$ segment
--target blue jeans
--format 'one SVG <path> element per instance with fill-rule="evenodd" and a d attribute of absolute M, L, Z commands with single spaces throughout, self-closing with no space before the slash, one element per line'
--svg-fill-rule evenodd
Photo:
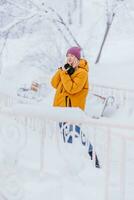
<path fill-rule="evenodd" d="M 75 125 L 69 124 L 66 122 L 60 122 L 59 125 L 61 133 L 63 137 L 63 141 L 66 143 L 73 143 L 73 140 L 78 139 L 80 138 L 82 145 L 86 146 L 88 150 L 88 156 L 89 154 L 91 161 L 93 158 L 93 146 L 90 141 L 87 140 L 86 135 L 82 132 L 80 127 L 79 125 Z M 98 158 L 95 152 L 95 164 L 96 168 L 100 168 L 100 166 Z"/>
<path fill-rule="evenodd" d="M 80 138 L 82 145 L 86 146 L 87 142 L 86 135 L 82 132 L 80 127 L 79 125 L 75 125 L 69 124 L 65 122 L 61 122 L 60 121 L 59 126 L 61 130 L 61 133 L 63 137 L 63 141 L 69 143 L 73 143 L 73 140 L 77 139 L 75 138 Z M 91 143 L 88 140 L 88 153 L 93 151 L 93 147 Z M 74 132 L 75 134 L 73 135 L 70 133 Z"/>

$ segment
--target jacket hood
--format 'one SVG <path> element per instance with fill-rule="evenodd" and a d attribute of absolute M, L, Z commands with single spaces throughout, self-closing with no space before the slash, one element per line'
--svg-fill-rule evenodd
<path fill-rule="evenodd" d="M 88 63 L 85 59 L 80 59 L 79 64 L 79 68 L 82 68 L 86 70 L 87 72 L 89 70 Z"/>

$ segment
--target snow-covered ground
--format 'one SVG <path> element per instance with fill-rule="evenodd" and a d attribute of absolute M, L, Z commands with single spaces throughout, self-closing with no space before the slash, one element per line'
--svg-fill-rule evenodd
<path fill-rule="evenodd" d="M 40 170 L 40 145 L 42 141 L 41 131 L 36 128 L 30 127 L 26 129 L 23 123 L 19 123 L 14 119 L 1 115 L 0 118 L 1 123 L 0 128 L 0 150 L 0 200 L 6 199 L 15 200 L 24 200 L 47 199 L 52 200 L 56 199 L 63 200 L 99 199 L 103 200 L 105 194 L 104 190 L 105 176 L 105 158 L 106 132 L 103 128 L 98 131 L 99 135 L 96 136 L 97 144 L 96 148 L 102 165 L 102 169 L 96 169 L 87 154 L 87 152 L 79 142 L 79 140 L 73 145 L 63 143 L 61 135 L 56 135 L 52 123 L 48 124 L 44 147 L 44 168 Z M 50 19 L 55 15 L 51 12 L 47 17 L 43 17 L 40 11 L 40 15 L 26 24 L 26 28 L 21 27 L 12 29 L 3 51 L 0 51 L 1 76 L 0 79 L 0 102 L 5 101 L 4 96 L 7 95 L 14 99 L 13 104 L 20 103 L 24 104 L 37 105 L 47 108 L 51 108 L 53 100 L 54 91 L 50 84 L 51 78 L 57 67 L 63 65 L 65 60 L 66 51 L 69 46 L 61 34 L 54 25 Z M 83 0 L 83 23 L 80 27 L 78 23 L 78 10 L 71 7 L 73 13 L 72 18 L 73 24 L 69 26 L 75 37 L 80 43 L 84 50 L 85 56 L 89 63 L 89 83 L 107 86 L 134 90 L 133 76 L 134 72 L 133 64 L 134 60 L 133 54 L 134 50 L 134 30 L 133 26 L 134 18 L 134 4 L 132 0 L 122 2 L 118 7 L 117 12 L 105 44 L 100 61 L 97 65 L 94 64 L 104 34 L 106 22 L 106 9 L 105 1 L 93 0 L 89 2 L 87 0 Z M 121 163 L 119 159 L 122 153 L 119 149 L 121 141 L 120 138 L 113 136 L 112 140 L 110 168 L 112 172 L 110 179 L 110 192 L 112 200 L 120 198 L 119 184 L 123 180 L 119 180 L 120 168 Z M 133 152 L 133 141 L 127 143 L 127 161 L 126 194 L 127 200 L 133 200 L 133 195 L 134 181 L 133 172 L 134 159 Z M 40 98 L 30 99 L 17 96 L 17 92 L 20 87 L 30 87 L 33 80 L 37 81 L 44 84 L 44 96 Z M 134 116 L 134 94 L 132 94 L 131 101 L 128 100 L 127 108 L 121 107 L 109 116 L 113 120 L 123 122 L 131 121 L 133 124 Z M 64 0 L 63 5 L 57 0 L 55 2 L 51 1 L 46 1 L 46 6 L 53 6 L 62 15 L 67 22 L 68 14 L 64 12 L 68 5 Z M 97 106 L 94 100 L 90 102 L 90 95 L 87 100 L 87 106 L 86 113 L 89 117 Z M 19 3 L 21 9 L 16 12 L 18 16 L 24 17 L 26 13 L 20 11 L 24 5 L 29 9 L 30 3 L 25 5 L 24 0 L 20 2 L 16 0 L 15 3 Z M 68 32 L 61 26 L 64 33 L 73 46 L 74 42 Z M 12 18 L 7 17 L 5 21 L 5 27 L 11 23 Z M 35 3 L 42 8 L 43 2 L 36 0 Z M 2 49 L 5 40 L 1 38 L 0 44 Z M 1 10 L 7 8 L 1 2 Z M 10 8 L 13 14 L 15 11 L 8 4 L 8 9 Z M 33 5 L 31 12 L 35 13 L 35 8 Z M 91 127 L 91 131 L 97 130 L 92 127 Z M 3 104 L 1 104 L 0 109 L 3 109 Z M 15 165 L 14 158 L 17 160 Z M 110 0 L 113 3 L 117 1 Z M 70 6 L 72 1 L 69 0 Z M 4 22 L 2 23 L 4 28 Z"/>

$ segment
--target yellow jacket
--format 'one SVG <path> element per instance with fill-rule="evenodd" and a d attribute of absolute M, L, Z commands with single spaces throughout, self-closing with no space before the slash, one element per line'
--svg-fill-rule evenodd
<path fill-rule="evenodd" d="M 58 69 L 58 70 L 52 78 L 51 82 L 52 86 L 56 89 L 56 94 L 55 94 L 53 106 L 66 107 L 78 107 L 84 110 L 86 101 L 86 97 L 88 93 L 88 64 L 86 60 L 82 59 L 81 58 L 78 69 L 70 76 L 67 72 L 61 69 Z"/>

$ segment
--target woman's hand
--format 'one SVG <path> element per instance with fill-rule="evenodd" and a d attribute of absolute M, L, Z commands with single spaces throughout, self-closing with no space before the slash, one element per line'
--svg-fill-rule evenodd
<path fill-rule="evenodd" d="M 76 58 L 74 58 L 74 60 L 72 64 L 73 68 L 77 68 L 79 65 L 79 60 Z"/>

